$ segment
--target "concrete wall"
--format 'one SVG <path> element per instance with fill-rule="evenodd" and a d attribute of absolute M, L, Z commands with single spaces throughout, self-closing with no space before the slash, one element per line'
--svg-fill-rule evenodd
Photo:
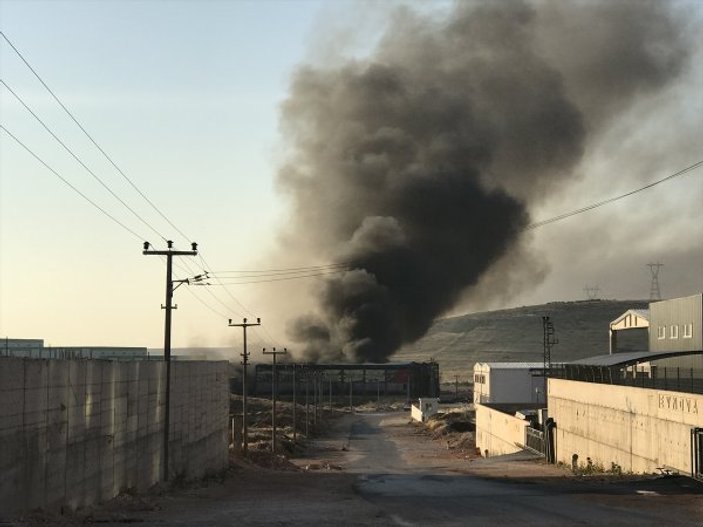
<path fill-rule="evenodd" d="M 578 455 L 578 464 L 586 464 L 586 457 L 609 470 L 614 462 L 625 471 L 657 473 L 657 467 L 673 468 L 684 473 L 691 473 L 690 431 L 693 427 L 703 427 L 703 395 L 554 379 L 549 379 L 549 414 L 556 422 L 556 460 L 571 464 L 573 454 Z"/>
<path fill-rule="evenodd" d="M 427 421 L 432 416 L 439 412 L 439 398 L 420 398 L 417 406 L 413 404 L 411 407 L 411 418 L 416 421 L 423 422 Z"/>
<path fill-rule="evenodd" d="M 476 414 L 476 445 L 482 455 L 492 456 L 515 453 L 522 450 L 525 443 L 526 429 L 529 423 L 503 411 L 481 404 L 475 404 Z"/>
<path fill-rule="evenodd" d="M 162 465 L 165 364 L 153 361 L 45 360 L 0 357 L 0 515 L 37 508 L 57 509 L 61 507 L 76 508 L 108 499 L 127 489 L 142 491 L 161 480 Z M 226 362 L 172 363 L 171 437 L 170 444 L 171 473 L 194 477 L 225 467 L 227 462 L 227 443 L 228 395 Z"/>

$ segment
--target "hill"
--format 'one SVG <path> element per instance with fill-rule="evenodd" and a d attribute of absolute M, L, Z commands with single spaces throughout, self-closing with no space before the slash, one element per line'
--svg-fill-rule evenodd
<path fill-rule="evenodd" d="M 542 316 L 549 316 L 554 325 L 559 343 L 552 348 L 552 360 L 556 362 L 570 361 L 585 357 L 607 353 L 609 348 L 608 324 L 630 308 L 648 308 L 648 302 L 643 300 L 590 300 L 592 301 L 559 302 L 438 319 L 427 335 L 415 343 L 404 347 L 392 357 L 392 361 L 426 361 L 432 358 L 439 363 L 442 377 L 453 379 L 455 374 L 464 379 L 468 376 L 475 362 L 498 361 L 543 361 L 543 335 Z"/>

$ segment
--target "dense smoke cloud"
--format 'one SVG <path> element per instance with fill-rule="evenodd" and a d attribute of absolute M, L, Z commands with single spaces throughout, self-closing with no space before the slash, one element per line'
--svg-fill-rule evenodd
<path fill-rule="evenodd" d="M 674 16 L 662 2 L 547 3 L 492 2 L 460 3 L 442 20 L 403 9 L 396 13 L 374 53 L 368 58 L 325 68 L 301 67 L 294 76 L 289 97 L 283 107 L 283 129 L 292 149 L 280 174 L 281 187 L 293 198 L 294 214 L 290 237 L 300 240 L 300 247 L 330 261 L 348 262 L 348 271 L 324 280 L 317 291 L 318 312 L 300 317 L 290 325 L 291 336 L 305 347 L 306 358 L 382 362 L 403 344 L 414 341 L 498 260 L 515 247 L 528 220 L 528 206 L 564 183 L 603 123 L 618 116 L 635 98 L 666 86 L 686 64 L 686 46 Z"/>

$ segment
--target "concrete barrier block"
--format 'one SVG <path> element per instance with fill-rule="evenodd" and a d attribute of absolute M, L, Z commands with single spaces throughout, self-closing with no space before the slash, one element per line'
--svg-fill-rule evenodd
<path fill-rule="evenodd" d="M 66 459 L 66 451 L 65 444 L 61 444 L 60 447 L 49 449 L 46 454 L 45 476 L 44 480 L 45 486 L 44 490 L 45 496 L 45 507 L 51 510 L 59 509 L 65 502 L 65 481 Z"/>
<path fill-rule="evenodd" d="M 127 453 L 124 444 L 121 445 L 113 444 L 113 479 L 112 494 L 115 495 L 127 490 L 129 487 L 128 483 L 129 479 L 127 472 Z"/>
<path fill-rule="evenodd" d="M 85 492 L 85 481 L 84 477 L 85 469 L 85 441 L 77 441 L 68 444 L 66 449 L 65 488 L 66 495 L 65 500 L 67 506 L 74 510 L 82 505 Z"/>
<path fill-rule="evenodd" d="M 23 469 L 22 465 L 23 435 L 21 430 L 17 430 L 12 434 L 6 434 L 3 438 L 2 448 L 0 448 L 0 511 L 8 514 L 20 510 L 22 505 L 21 498 L 18 494 L 22 484 L 22 475 Z"/>
<path fill-rule="evenodd" d="M 0 393 L 7 391 L 11 391 L 23 389 L 24 385 L 24 376 L 23 374 L 24 368 L 23 361 L 26 359 L 10 357 L 0 357 Z"/>
<path fill-rule="evenodd" d="M 41 360 L 24 360 L 24 377 L 23 426 L 25 430 L 31 430 L 40 428 L 44 428 L 46 419 L 47 399 L 47 361 Z"/>
<path fill-rule="evenodd" d="M 99 459 L 100 471 L 98 487 L 99 487 L 99 501 L 108 500 L 115 496 L 114 491 L 114 480 L 115 476 L 114 467 L 114 441 L 111 436 L 101 435 L 99 442 Z"/>
<path fill-rule="evenodd" d="M 83 361 L 73 361 L 68 361 L 68 377 L 67 381 L 68 389 L 68 435 L 67 440 L 69 444 L 82 442 L 85 436 L 86 422 L 85 415 L 86 393 L 85 380 L 86 370 Z"/>
<path fill-rule="evenodd" d="M 149 439 L 147 434 L 139 436 L 136 442 L 137 460 L 137 478 L 136 489 L 140 492 L 146 491 L 151 485 L 151 474 L 149 469 L 150 465 Z"/>
<path fill-rule="evenodd" d="M 100 452 L 101 446 L 101 439 L 97 434 L 88 438 L 83 445 L 84 453 L 83 493 L 79 504 L 83 507 L 98 503 L 101 497 L 102 469 Z"/>
<path fill-rule="evenodd" d="M 20 488 L 21 496 L 23 500 L 25 508 L 30 509 L 38 508 L 43 506 L 45 502 L 45 470 L 47 463 L 47 449 L 46 428 L 41 429 L 27 430 L 24 431 L 24 447 L 19 461 L 23 468 L 21 477 L 22 481 Z"/>
<path fill-rule="evenodd" d="M 22 429 L 24 416 L 22 410 L 23 407 L 24 393 L 21 388 L 16 390 L 7 390 L 2 393 L 2 401 L 0 415 L 0 441 Z"/>

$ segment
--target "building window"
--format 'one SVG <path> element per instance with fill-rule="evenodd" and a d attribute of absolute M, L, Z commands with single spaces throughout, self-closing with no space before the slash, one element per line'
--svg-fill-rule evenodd
<path fill-rule="evenodd" d="M 678 327 L 677 325 L 674 325 L 670 326 L 670 339 L 678 339 L 679 335 L 678 334 Z"/>
<path fill-rule="evenodd" d="M 683 327 L 683 338 L 692 338 L 693 330 L 692 332 L 693 328 L 692 324 L 684 324 Z"/>
<path fill-rule="evenodd" d="M 664 326 L 658 326 L 658 339 L 665 339 L 666 337 L 666 327 Z"/>

